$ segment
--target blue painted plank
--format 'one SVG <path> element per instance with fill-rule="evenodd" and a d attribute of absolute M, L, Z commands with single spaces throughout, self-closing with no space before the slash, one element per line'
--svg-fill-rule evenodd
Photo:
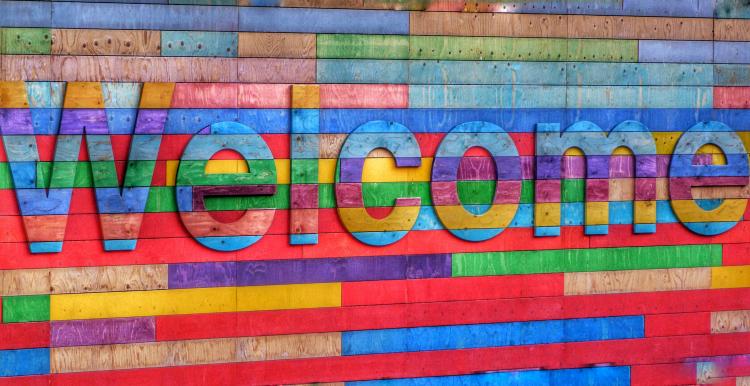
<path fill-rule="evenodd" d="M 714 62 L 717 63 L 742 64 L 750 63 L 750 42 L 718 42 L 714 42 Z"/>
<path fill-rule="evenodd" d="M 351 382 L 347 382 L 346 386 L 406 386 L 410 385 L 417 386 L 441 386 L 466 385 L 493 386 L 497 385 L 516 386 L 563 385 L 591 385 L 625 386 L 630 385 L 630 367 L 609 367 L 605 366 L 575 369 L 551 370 L 539 370 L 504 372 L 436 377 L 413 378 Z"/>
<path fill-rule="evenodd" d="M 650 16 L 687 17 L 700 17 L 709 18 L 713 17 L 715 4 L 715 0 L 661 0 L 657 1 L 651 0 L 623 0 L 623 6 L 622 15 Z"/>
<path fill-rule="evenodd" d="M 7 27 L 49 27 L 52 23 L 52 3 L 45 1 L 0 1 L 0 26 Z"/>
<path fill-rule="evenodd" d="M 644 336 L 644 321 L 642 316 L 595 318 L 487 324 L 408 328 L 342 332 L 342 355 L 362 355 L 388 353 L 494 347 L 619 339 L 640 338 Z"/>
<path fill-rule="evenodd" d="M 6 377 L 9 376 L 18 376 L 44 374 L 50 374 L 50 353 L 48 348 L 41 348 L 37 349 L 30 349 L 8 350 L 0 351 L 0 376 Z"/>
<path fill-rule="evenodd" d="M 413 84 L 483 84 L 558 85 L 566 85 L 566 62 L 518 62 L 496 61 L 448 61 L 426 60 L 409 61 L 409 82 Z"/>
<path fill-rule="evenodd" d="M 329 9 L 287 8 L 270 8 L 244 7 L 239 9 L 239 25 L 240 31 L 262 32 L 293 32 L 326 33 L 394 34 L 409 35 L 409 12 L 396 11 L 364 10 Z"/>
<path fill-rule="evenodd" d="M 622 0 L 578 1 L 553 1 L 531 0 L 530 1 L 500 2 L 495 8 L 497 12 L 539 13 L 560 14 L 612 15 L 635 16 L 659 16 L 682 17 L 712 17 L 714 8 L 713 0 L 663 0 L 659 1 L 649 0 Z"/>
<path fill-rule="evenodd" d="M 238 26 L 238 7 L 216 6 L 169 5 L 155 4 L 133 4 L 99 3 L 94 4 L 80 3 L 52 2 L 52 9 L 54 18 L 48 26 L 56 28 L 91 28 L 114 29 L 148 29 L 171 30 L 226 31 L 236 31 Z"/>
<path fill-rule="evenodd" d="M 638 62 L 673 63 L 713 63 L 713 42 L 707 41 L 679 41 L 657 40 L 639 40 Z"/>

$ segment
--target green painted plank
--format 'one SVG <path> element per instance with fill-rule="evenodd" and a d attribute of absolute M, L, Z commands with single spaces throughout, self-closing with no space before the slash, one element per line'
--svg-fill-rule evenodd
<path fill-rule="evenodd" d="M 3 323 L 46 321 L 50 319 L 50 295 L 33 295 L 31 296 L 22 296 L 2 297 L 2 303 Z"/>
<path fill-rule="evenodd" d="M 51 34 L 49 28 L 5 28 L 2 32 L 3 39 L 2 46 L 2 54 L 50 54 L 51 46 Z"/>
<path fill-rule="evenodd" d="M 440 36 L 410 36 L 410 59 L 472 60 L 552 61 L 583 61 L 636 62 L 638 58 L 637 40 L 581 39 L 535 38 L 476 37 Z"/>
<path fill-rule="evenodd" d="M 317 45 L 316 50 L 318 58 L 385 59 L 408 59 L 409 55 L 409 37 L 402 35 L 365 35 L 343 34 L 319 34 L 317 37 Z"/>
<path fill-rule="evenodd" d="M 476 253 L 458 253 L 453 255 L 452 262 L 453 276 L 479 276 L 563 272 L 579 272 L 624 270 L 701 267 L 720 266 L 722 262 L 722 245 L 691 245 L 684 246 L 609 248 L 527 251 Z"/>

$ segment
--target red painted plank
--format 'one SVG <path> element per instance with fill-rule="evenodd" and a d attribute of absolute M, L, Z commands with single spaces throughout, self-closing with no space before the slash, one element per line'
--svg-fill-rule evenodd
<path fill-rule="evenodd" d="M 714 89 L 713 102 L 714 100 L 714 108 L 725 108 L 742 109 L 750 107 L 750 87 L 720 87 L 716 86 Z"/>
<path fill-rule="evenodd" d="M 645 319 L 645 331 L 647 337 L 660 336 L 686 335 L 703 334 L 711 334 L 711 316 L 710 312 L 701 312 L 699 313 L 686 313 L 668 314 L 648 315 Z"/>
<path fill-rule="evenodd" d="M 320 87 L 320 108 L 408 108 L 409 98 L 409 85 L 389 84 L 322 84 Z"/>
<path fill-rule="evenodd" d="M 724 244 L 722 251 L 722 255 L 723 259 L 722 264 L 726 266 L 735 265 L 750 265 L 750 243 L 741 243 L 737 244 Z"/>
<path fill-rule="evenodd" d="M 697 368 L 696 363 L 692 362 L 682 363 L 656 364 L 633 366 L 631 368 L 631 386 L 637 386 L 686 385 L 696 383 L 696 374 Z"/>
<path fill-rule="evenodd" d="M 49 347 L 50 343 L 50 328 L 48 322 L 41 322 L 37 323 L 22 323 L 0 324 L 0 350 Z"/>
<path fill-rule="evenodd" d="M 254 336 L 409 327 L 460 324 L 472 324 L 574 318 L 704 312 L 750 308 L 750 289 L 730 289 L 726 290 L 681 291 L 650 293 L 549 297 L 401 304 L 314 309 L 171 316 L 157 317 L 157 340 L 172 340 L 243 336 Z"/>
<path fill-rule="evenodd" d="M 342 306 L 362 305 L 389 304 L 429 302 L 443 302 L 450 301 L 551 296 L 561 296 L 564 292 L 564 274 L 542 274 L 538 275 L 524 275 L 468 278 L 442 278 L 438 279 L 355 282 L 342 283 Z"/>
<path fill-rule="evenodd" d="M 52 384 L 51 376 L 47 375 L 36 375 L 32 376 L 10 377 L 0 377 L 0 386 L 48 386 Z"/>

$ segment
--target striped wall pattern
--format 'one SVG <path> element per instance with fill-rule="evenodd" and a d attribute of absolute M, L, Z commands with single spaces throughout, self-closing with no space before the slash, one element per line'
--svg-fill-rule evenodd
<path fill-rule="evenodd" d="M 750 6 L 738 0 L 401 1 L 381 0 L 143 0 L 110 2 L 0 1 L 0 310 L 0 385 L 98 384 L 195 385 L 343 383 L 349 384 L 709 384 L 750 385 L 750 220 L 747 160 L 750 132 Z M 542 161 L 552 140 L 540 136 L 539 124 L 587 127 L 582 144 L 598 129 L 625 128 L 624 140 L 643 138 L 654 147 L 646 153 L 579 148 L 550 151 L 554 168 Z M 498 160 L 469 140 L 475 132 L 495 135 L 480 144 L 491 150 L 502 136 L 517 149 Z M 735 139 L 694 149 L 679 143 L 691 131 Z M 240 134 L 252 144 L 212 154 Z M 689 178 L 687 169 L 720 170 L 725 174 Z M 602 173 L 595 172 L 597 159 L 607 160 Z"/>

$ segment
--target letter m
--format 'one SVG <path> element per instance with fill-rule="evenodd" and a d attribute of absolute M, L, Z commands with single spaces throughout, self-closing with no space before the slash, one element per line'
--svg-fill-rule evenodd
<path fill-rule="evenodd" d="M 559 124 L 538 123 L 536 134 L 536 167 L 534 224 L 536 236 L 559 236 L 561 220 L 561 176 L 563 155 L 570 149 L 580 150 L 585 156 L 586 169 L 584 219 L 586 235 L 608 234 L 609 216 L 609 183 L 612 155 L 617 148 L 627 148 L 635 157 L 635 162 L 634 189 L 633 219 L 634 233 L 654 233 L 656 228 L 656 183 L 657 171 L 655 142 L 649 130 L 639 122 L 625 121 L 607 133 L 594 123 L 582 121 L 574 124 L 562 132 Z"/>

